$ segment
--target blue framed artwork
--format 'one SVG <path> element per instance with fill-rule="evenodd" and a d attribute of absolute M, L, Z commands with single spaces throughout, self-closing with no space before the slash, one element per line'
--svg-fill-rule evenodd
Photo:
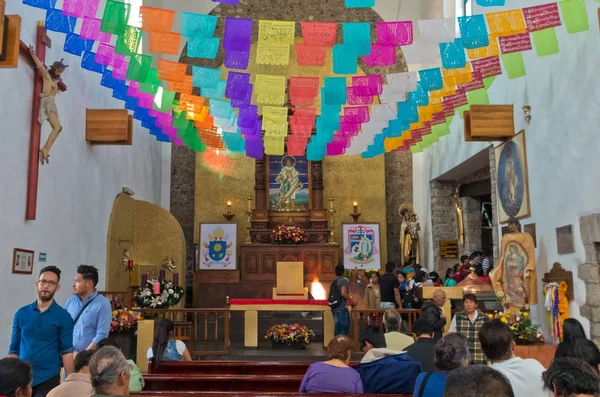
<path fill-rule="evenodd" d="M 305 157 L 285 155 L 286 156 L 269 156 L 267 159 L 267 177 L 269 186 L 268 193 L 268 202 L 270 210 L 282 212 L 297 212 L 310 210 L 311 206 L 310 192 L 311 190 L 311 167 L 310 162 Z"/>

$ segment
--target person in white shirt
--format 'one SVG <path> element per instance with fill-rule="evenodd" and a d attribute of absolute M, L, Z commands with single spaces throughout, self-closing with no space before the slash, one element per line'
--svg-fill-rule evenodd
<path fill-rule="evenodd" d="M 488 323 L 483 324 L 479 333 L 479 338 L 481 345 L 483 351 L 488 360 L 492 363 L 491 367 L 505 375 L 510 382 L 515 396 L 540 397 L 547 397 L 548 393 L 543 390 L 544 386 L 542 380 L 542 375 L 545 369 L 536 359 L 522 359 L 514 355 L 515 345 L 510 328 L 499 320 L 494 320 Z"/>
<path fill-rule="evenodd" d="M 384 313 L 383 320 L 386 329 L 385 340 L 387 348 L 397 351 L 403 351 L 405 348 L 414 343 L 414 339 L 410 336 L 399 332 L 401 321 L 401 317 L 397 311 L 389 309 Z"/>

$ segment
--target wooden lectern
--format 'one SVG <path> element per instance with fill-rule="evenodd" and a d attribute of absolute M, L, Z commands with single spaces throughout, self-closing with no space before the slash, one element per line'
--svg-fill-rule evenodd
<path fill-rule="evenodd" d="M 446 319 L 446 324 L 444 328 L 444 335 L 447 333 L 450 327 L 452 318 L 451 317 L 451 299 L 463 299 L 463 289 L 458 287 L 423 287 L 423 299 L 432 299 L 434 291 L 439 290 L 444 290 L 447 299 L 442 308 L 443 310 L 443 315 Z"/>
<path fill-rule="evenodd" d="M 277 282 L 276 287 L 273 288 L 273 299 L 308 299 L 308 290 L 304 285 L 304 262 L 277 262 L 276 266 L 277 270 Z"/>

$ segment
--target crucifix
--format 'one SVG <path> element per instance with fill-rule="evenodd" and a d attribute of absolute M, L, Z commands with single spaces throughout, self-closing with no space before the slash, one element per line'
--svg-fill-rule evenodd
<path fill-rule="evenodd" d="M 66 66 L 60 62 L 56 63 L 48 70 L 44 64 L 46 52 L 46 47 L 51 48 L 51 41 L 47 35 L 43 20 L 39 21 L 37 27 L 37 33 L 35 47 L 26 45 L 21 40 L 19 52 L 34 70 L 34 77 L 32 107 L 32 113 L 29 154 L 26 208 L 26 220 L 35 220 L 36 218 L 39 165 L 49 161 L 48 151 L 62 128 L 59 122 L 54 97 L 58 90 L 65 92 L 67 88 L 60 78 L 60 74 Z M 52 127 L 52 131 L 44 147 L 40 150 L 41 134 L 41 123 L 47 119 Z"/>

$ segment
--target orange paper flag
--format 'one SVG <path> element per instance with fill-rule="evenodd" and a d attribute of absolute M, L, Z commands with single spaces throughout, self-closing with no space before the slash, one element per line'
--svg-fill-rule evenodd
<path fill-rule="evenodd" d="M 515 35 L 517 34 L 526 32 L 527 30 L 523 14 L 521 9 L 515 9 L 506 11 L 486 14 L 486 18 L 489 29 L 489 35 L 499 37 Z"/>
<path fill-rule="evenodd" d="M 172 82 L 168 82 L 167 89 L 172 92 L 177 92 L 183 94 L 192 94 L 193 90 L 193 78 L 189 75 L 185 75 L 181 81 Z"/>
<path fill-rule="evenodd" d="M 146 6 L 140 6 L 141 30 L 152 32 L 170 32 L 171 30 L 175 15 L 175 11 L 171 10 Z"/>
<path fill-rule="evenodd" d="M 171 61 L 160 58 L 158 62 L 158 68 L 157 66 L 158 74 L 158 79 L 165 81 L 178 82 L 183 80 L 187 68 L 186 64 Z"/>
<path fill-rule="evenodd" d="M 178 55 L 181 40 L 181 36 L 179 33 L 167 32 L 150 32 L 149 49 L 150 52 L 160 53 L 167 54 Z"/>

